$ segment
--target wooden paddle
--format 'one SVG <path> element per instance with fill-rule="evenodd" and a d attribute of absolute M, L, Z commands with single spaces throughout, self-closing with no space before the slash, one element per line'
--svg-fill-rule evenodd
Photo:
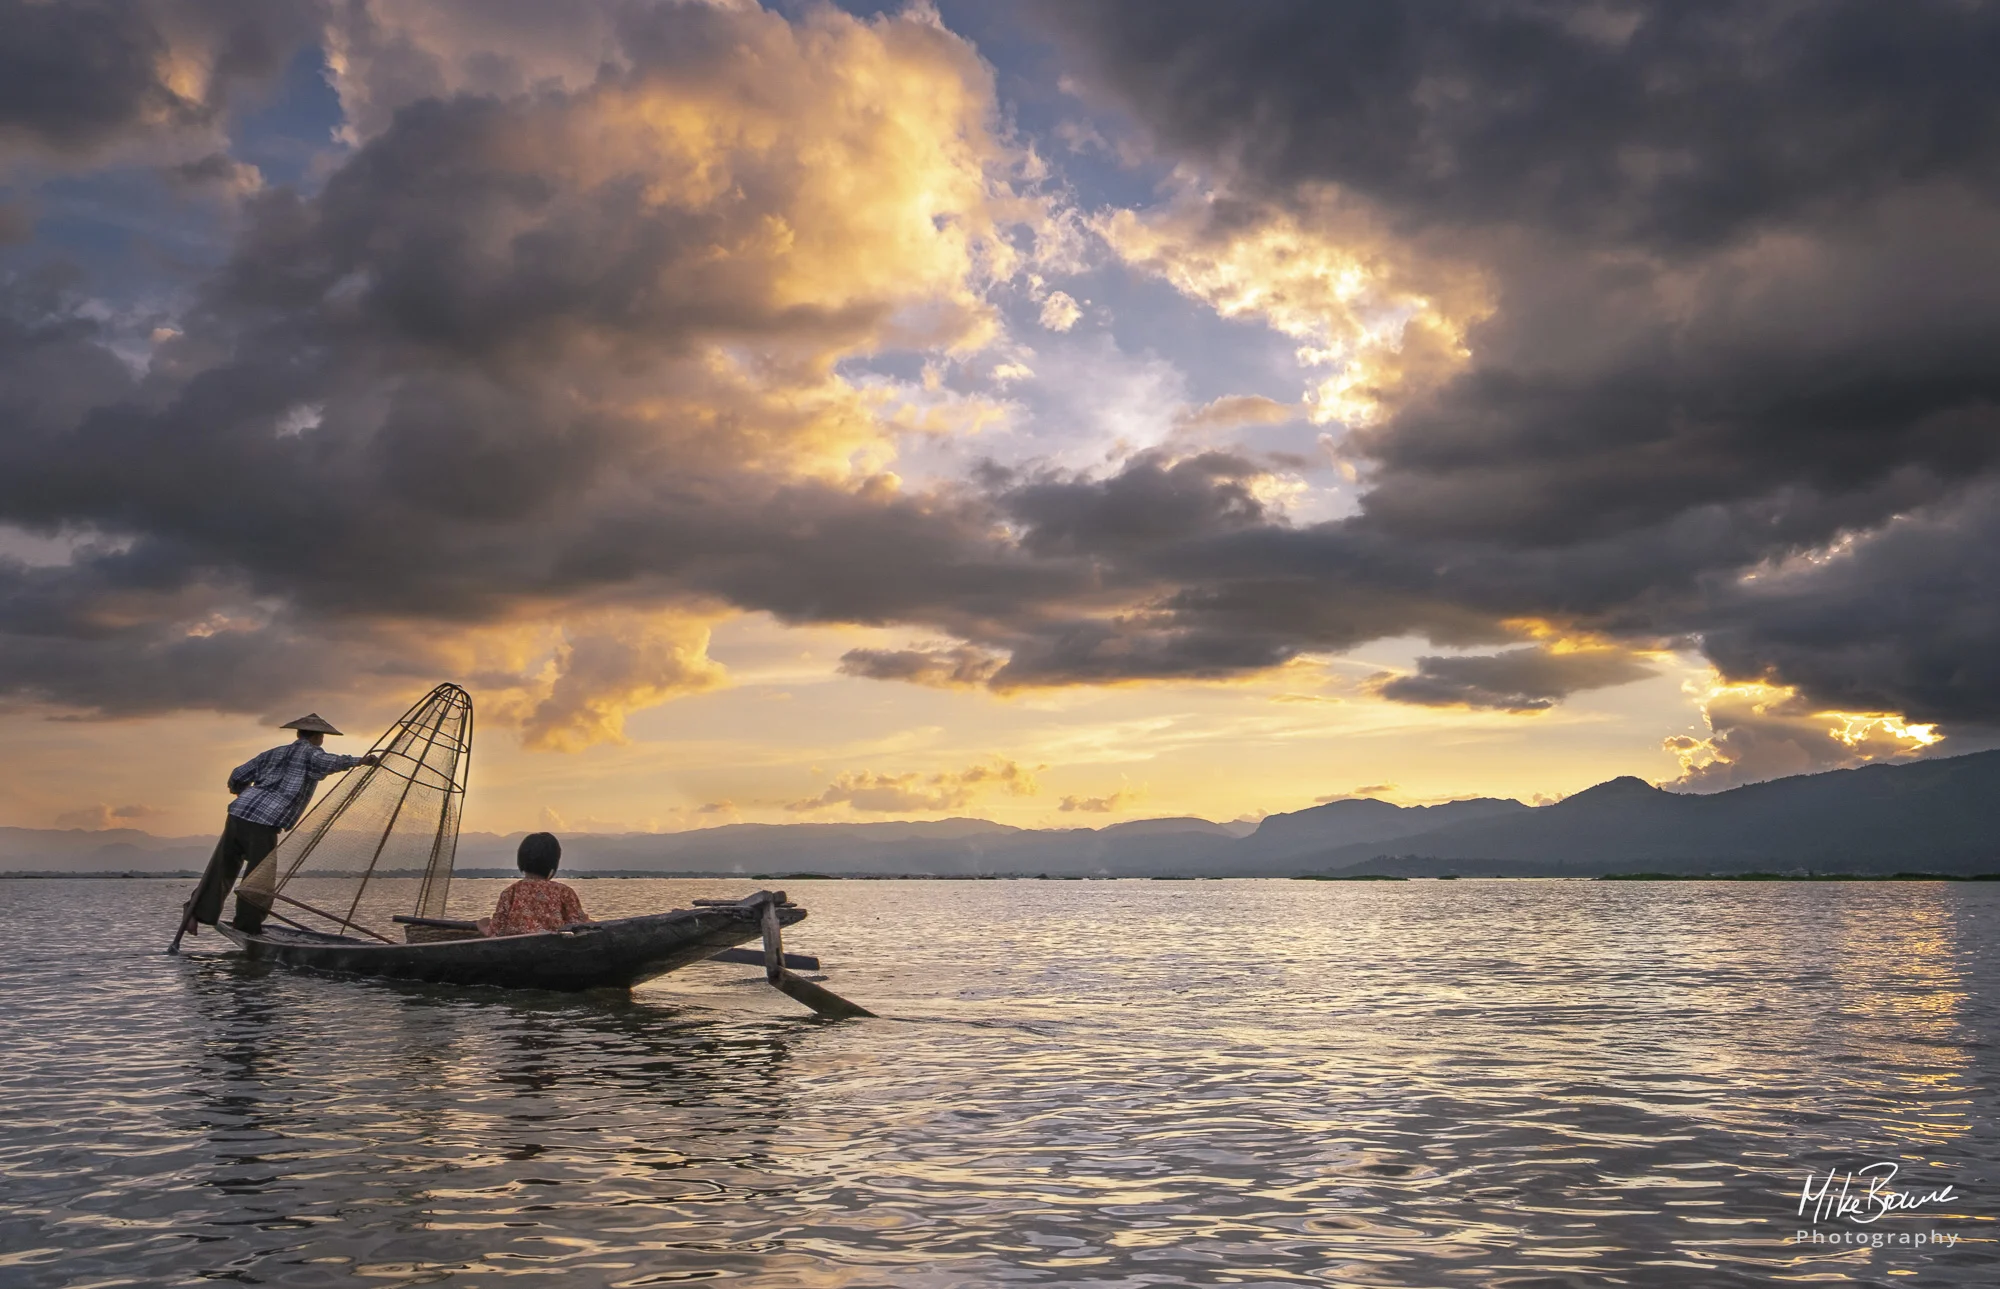
<path fill-rule="evenodd" d="M 778 907 L 783 900 L 783 893 L 762 893 L 761 925 L 764 943 L 764 958 L 768 982 L 790 997 L 829 1019 L 871 1017 L 875 1014 L 818 985 L 791 974 L 785 967 Z"/>

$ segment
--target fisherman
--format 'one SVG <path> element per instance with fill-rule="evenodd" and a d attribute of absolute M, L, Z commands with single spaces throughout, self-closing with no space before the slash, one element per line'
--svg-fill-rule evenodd
<path fill-rule="evenodd" d="M 268 914 L 275 885 L 275 862 L 267 862 L 282 833 L 297 825 L 321 778 L 357 765 L 376 765 L 376 755 L 350 756 L 323 751 L 324 737 L 342 733 L 314 712 L 279 727 L 298 731 L 294 742 L 263 752 L 230 773 L 227 788 L 236 799 L 229 807 L 225 827 L 184 917 L 182 932 L 192 931 L 197 923 L 216 925 L 224 899 L 246 865 L 250 871 L 237 895 L 233 925 L 251 934 L 257 932 Z"/>

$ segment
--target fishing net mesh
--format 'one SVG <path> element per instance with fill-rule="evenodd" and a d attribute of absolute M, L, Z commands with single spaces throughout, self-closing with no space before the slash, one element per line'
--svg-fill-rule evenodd
<path fill-rule="evenodd" d="M 388 938 L 390 916 L 399 912 L 438 918 L 445 914 L 470 759 L 473 719 L 470 696 L 456 685 L 442 684 L 406 712 L 370 749 L 379 763 L 349 770 L 280 843 L 269 865 L 260 865 L 257 885 L 275 893 L 273 914 L 317 930 L 334 931 L 362 928 Z"/>

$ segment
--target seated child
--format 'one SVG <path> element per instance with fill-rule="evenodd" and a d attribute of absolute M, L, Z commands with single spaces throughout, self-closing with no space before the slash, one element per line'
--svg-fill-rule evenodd
<path fill-rule="evenodd" d="M 574 889 L 550 880 L 560 862 L 561 843 L 550 833 L 540 832 L 525 836 L 517 851 L 517 865 L 526 875 L 500 894 L 492 917 L 479 919 L 480 930 L 487 936 L 505 936 L 550 931 L 572 924 L 590 922 Z"/>

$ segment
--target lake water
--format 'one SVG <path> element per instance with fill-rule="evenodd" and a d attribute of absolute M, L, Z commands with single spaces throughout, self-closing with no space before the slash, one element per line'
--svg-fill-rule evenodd
<path fill-rule="evenodd" d="M 619 997 L 504 994 L 320 977 L 251 967 L 206 933 L 179 959 L 162 955 L 185 882 L 2 880 L 5 1006 L 0 1012 L 0 1282 L 10 1286 L 464 1284 L 664 1285 L 712 1279 L 759 1286 L 1306 1285 L 1392 1286 L 1998 1284 L 2000 887 L 1951 884 L 1636 884 L 1576 882 L 794 882 L 789 891 L 813 913 L 787 947 L 824 956 L 829 984 L 884 1019 L 820 1023 L 742 968 L 705 964 Z M 1952 1187 L 1951 1197 L 1870 1224 L 1797 1212 L 1804 1183 L 1893 1160 L 1906 1196 Z M 579 880 L 595 916 L 654 911 L 756 882 Z M 1803 1229 L 1843 1238 L 1941 1237 L 1926 1247 L 1798 1242 Z M 502 882 L 455 885 L 457 911 L 485 907 Z"/>

